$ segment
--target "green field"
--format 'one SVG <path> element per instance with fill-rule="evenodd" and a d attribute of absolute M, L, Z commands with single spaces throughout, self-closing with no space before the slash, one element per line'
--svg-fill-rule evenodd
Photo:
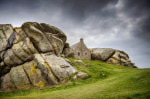
<path fill-rule="evenodd" d="M 24 90 L 20 90 L 11 92 L 1 92 L 0 95 L 0 99 L 6 99 L 10 98 L 19 99 L 66 99 L 150 99 L 150 69 L 137 69 L 128 67 L 118 66 L 112 65 L 97 61 L 93 61 L 83 60 L 85 64 L 78 63 L 74 63 L 73 60 L 75 59 L 69 59 L 73 62 L 73 66 L 79 71 L 82 71 L 87 73 L 90 76 L 84 79 L 71 80 L 60 85 L 50 87 L 42 88 L 33 88 Z"/>

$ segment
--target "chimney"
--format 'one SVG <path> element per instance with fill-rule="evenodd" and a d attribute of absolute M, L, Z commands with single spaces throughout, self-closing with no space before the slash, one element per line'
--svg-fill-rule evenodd
<path fill-rule="evenodd" d="M 80 38 L 80 42 L 84 43 L 83 42 L 83 38 Z"/>

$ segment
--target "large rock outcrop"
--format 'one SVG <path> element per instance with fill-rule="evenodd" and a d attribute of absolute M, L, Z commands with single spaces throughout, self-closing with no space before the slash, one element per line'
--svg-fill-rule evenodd
<path fill-rule="evenodd" d="M 118 50 L 110 48 L 93 48 L 89 50 L 91 51 L 91 59 L 94 60 L 98 60 L 106 62 L 112 64 L 117 65 L 121 65 L 135 68 L 137 67 L 135 66 L 134 63 L 133 64 L 129 58 L 128 54 L 123 51 Z"/>
<path fill-rule="evenodd" d="M 22 26 L 17 28 L 13 28 L 10 24 L 6 24 L 0 25 L 0 89 L 4 91 L 17 89 L 21 89 L 30 88 L 31 86 L 42 87 L 48 85 L 53 85 L 58 84 L 66 78 L 76 72 L 76 70 L 66 61 L 62 58 L 59 56 L 62 54 L 65 43 L 67 38 L 65 34 L 62 31 L 55 27 L 44 23 L 38 24 L 40 23 L 32 22 L 27 22 L 22 25 Z"/>
<path fill-rule="evenodd" d="M 95 48 L 91 49 L 91 57 L 92 59 L 105 61 L 114 54 L 115 50 L 110 48 Z"/>

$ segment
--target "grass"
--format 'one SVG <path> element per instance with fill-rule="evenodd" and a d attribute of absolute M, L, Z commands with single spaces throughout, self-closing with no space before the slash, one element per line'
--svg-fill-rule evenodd
<path fill-rule="evenodd" d="M 73 66 L 79 71 L 85 72 L 90 76 L 84 79 L 71 80 L 60 85 L 52 86 L 53 87 L 37 88 L 32 88 L 24 90 L 20 90 L 11 92 L 1 92 L 0 95 L 0 99 L 28 99 L 150 99 L 150 69 L 138 69 L 127 67 L 111 65 L 109 64 L 97 61 L 93 61 L 83 60 L 84 64 L 80 63 L 74 63 L 74 59 L 70 58 L 70 59 L 73 63 Z"/>

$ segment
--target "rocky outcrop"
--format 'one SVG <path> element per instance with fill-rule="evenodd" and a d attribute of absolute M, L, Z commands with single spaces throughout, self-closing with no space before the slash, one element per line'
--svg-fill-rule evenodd
<path fill-rule="evenodd" d="M 128 54 L 123 51 L 118 50 L 109 48 L 92 48 L 94 49 L 90 49 L 91 52 L 91 56 L 92 60 L 98 60 L 106 62 L 112 64 L 117 65 L 121 65 L 130 67 L 137 68 L 134 64 L 134 62 L 133 64 L 129 58 Z"/>
<path fill-rule="evenodd" d="M 113 53 L 114 55 L 115 50 L 110 48 L 95 48 L 91 49 L 91 58 L 95 60 L 100 60 L 105 61 L 111 56 L 112 56 Z"/>
<path fill-rule="evenodd" d="M 17 89 L 24 89 L 29 88 L 32 86 L 38 87 L 42 87 L 48 85 L 54 85 L 58 84 L 66 78 L 76 72 L 76 70 L 64 59 L 60 57 L 63 51 L 67 37 L 66 36 L 62 31 L 55 27 L 44 23 L 29 22 L 25 23 L 20 27 L 16 28 L 14 28 L 8 24 L 0 25 L 0 89 L 4 91 L 12 90 Z"/>
<path fill-rule="evenodd" d="M 63 53 L 65 57 L 74 57 L 74 53 L 73 49 L 70 48 L 69 43 L 65 43 L 64 50 L 63 48 Z"/>

